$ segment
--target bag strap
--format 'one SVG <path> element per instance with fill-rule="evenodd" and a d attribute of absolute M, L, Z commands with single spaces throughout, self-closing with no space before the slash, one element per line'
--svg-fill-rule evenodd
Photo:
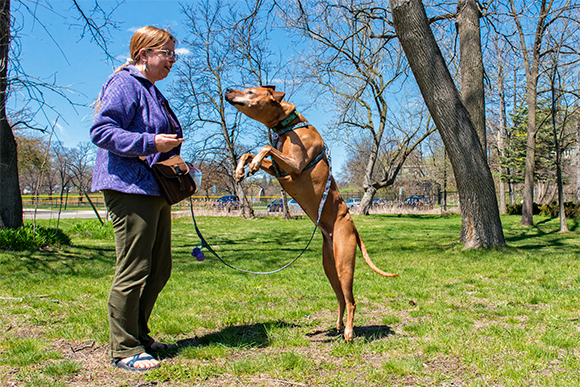
<path fill-rule="evenodd" d="M 175 124 L 172 116 L 165 100 L 158 98 L 159 101 L 165 112 L 166 117 L 168 120 L 171 128 L 172 134 L 177 134 L 177 132 Z M 151 169 L 150 165 L 147 162 L 145 157 L 143 156 L 138 156 L 139 159 L 150 171 Z M 178 155 L 177 152 L 176 155 Z"/>
<path fill-rule="evenodd" d="M 175 124 L 171 113 L 168 106 L 167 107 L 168 102 L 164 100 L 160 100 L 160 102 L 165 112 L 166 116 L 169 121 L 171 128 L 173 134 L 177 134 L 177 132 Z"/>

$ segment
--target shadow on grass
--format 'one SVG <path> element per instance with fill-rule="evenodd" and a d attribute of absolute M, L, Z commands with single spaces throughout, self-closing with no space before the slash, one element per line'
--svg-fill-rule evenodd
<path fill-rule="evenodd" d="M 311 253 L 317 254 L 320 248 L 320 242 L 321 238 L 319 234 L 315 234 L 313 239 L 309 245 L 314 229 L 303 232 L 278 230 L 274 233 L 267 231 L 248 234 L 241 234 L 234 237 L 219 235 L 211 235 L 205 236 L 207 242 L 223 262 L 244 270 L 259 271 L 271 271 L 281 267 L 302 254 Z M 183 262 L 192 260 L 189 255 L 193 248 L 198 246 L 199 241 L 197 237 L 192 237 L 192 241 L 177 242 L 174 258 L 176 262 Z M 204 246 L 203 251 L 206 257 L 212 260 L 216 257 Z"/>
<path fill-rule="evenodd" d="M 69 275 L 93 278 L 100 278 L 107 274 L 105 268 L 109 268 L 115 263 L 115 253 L 114 248 L 103 247 L 67 246 L 53 250 L 32 250 L 22 251 L 14 254 L 14 259 L 6 263 L 4 269 L 10 271 L 14 276 L 18 273 L 25 275 L 32 273 L 36 275 L 40 273 L 51 275 L 60 276 L 64 274 Z"/>
<path fill-rule="evenodd" d="M 371 325 L 367 326 L 354 326 L 354 334 L 355 338 L 364 338 L 365 341 L 373 341 L 382 339 L 391 335 L 395 335 L 395 331 L 392 330 L 391 327 L 383 325 Z M 310 337 L 314 342 L 322 342 L 322 343 L 335 341 L 342 336 L 343 332 L 334 328 L 327 330 L 320 330 L 309 333 L 306 336 Z"/>
<path fill-rule="evenodd" d="M 562 239 L 567 239 L 566 234 L 561 234 L 559 229 L 554 228 L 550 229 L 544 229 L 539 227 L 553 220 L 552 218 L 547 218 L 537 222 L 526 230 L 516 235 L 505 238 L 507 244 L 528 241 L 532 241 L 536 239 L 540 240 L 541 237 L 550 236 L 555 239 L 550 239 L 550 247 L 565 247 L 567 244 L 562 243 Z M 524 250 L 536 250 L 545 248 L 545 239 L 542 239 L 540 244 L 535 244 L 517 245 L 516 248 Z M 576 227 L 576 222 L 570 230 L 570 231 L 574 231 Z"/>
<path fill-rule="evenodd" d="M 268 347 L 271 343 L 270 338 L 268 333 L 274 328 L 298 328 L 298 325 L 278 320 L 264 323 L 260 323 L 249 325 L 239 325 L 227 327 L 219 331 L 198 337 L 191 338 L 178 341 L 175 346 L 167 350 L 161 351 L 157 354 L 160 359 L 172 358 L 178 355 L 184 349 L 190 347 L 205 347 L 214 345 L 218 345 L 233 348 L 263 348 Z M 372 325 L 368 326 L 354 327 L 355 338 L 362 338 L 366 341 L 370 341 L 379 340 L 395 334 L 391 327 L 382 325 Z M 317 331 L 306 334 L 313 342 L 333 342 L 342 338 L 342 332 L 333 327 L 333 329 Z"/>
<path fill-rule="evenodd" d="M 182 340 L 176 343 L 179 348 L 189 347 L 193 346 L 200 347 L 216 344 L 228 347 L 240 347 L 244 348 L 249 347 L 255 348 L 266 347 L 270 344 L 270 339 L 268 333 L 275 328 L 295 328 L 299 326 L 282 321 L 271 321 L 273 322 L 259 323 L 248 325 L 239 325 L 226 327 L 222 330 L 199 337 Z"/>

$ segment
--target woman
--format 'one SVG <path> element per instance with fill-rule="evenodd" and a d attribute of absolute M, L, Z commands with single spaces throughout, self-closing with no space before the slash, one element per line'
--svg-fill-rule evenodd
<path fill-rule="evenodd" d="M 149 334 L 148 321 L 158 295 L 169 279 L 171 268 L 171 208 L 161 196 L 158 186 L 146 164 L 150 165 L 180 152 L 180 146 L 183 141 L 182 131 L 176 116 L 170 109 L 166 99 L 155 86 L 156 82 L 166 78 L 178 56 L 174 54 L 176 39 L 167 31 L 146 25 L 135 32 L 130 42 L 131 58 L 112 75 L 102 87 L 94 122 L 90 131 L 92 141 L 99 147 L 94 169 L 92 189 L 102 191 L 109 214 L 114 226 L 116 253 L 116 271 L 110 293 L 108 304 L 111 355 L 115 367 L 133 371 L 144 371 L 158 367 L 161 363 L 147 353 L 169 347 L 157 342 Z"/>

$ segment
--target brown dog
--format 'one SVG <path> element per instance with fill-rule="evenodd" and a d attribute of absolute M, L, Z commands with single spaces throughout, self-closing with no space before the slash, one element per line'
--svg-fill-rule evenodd
<path fill-rule="evenodd" d="M 323 139 L 314 127 L 308 124 L 303 116 L 295 112 L 295 104 L 283 101 L 284 93 L 278 92 L 271 86 L 248 88 L 242 91 L 228 89 L 225 95 L 226 100 L 245 115 L 264 124 L 273 130 L 277 139 L 277 147 L 265 146 L 255 155 L 245 153 L 239 161 L 235 173 L 238 180 L 245 178 L 245 166 L 249 163 L 249 174 L 254 173 L 261 169 L 276 177 L 285 191 L 298 202 L 313 222 L 317 222 L 319 206 L 329 178 L 329 166 L 324 151 Z M 344 329 L 344 338 L 348 341 L 352 340 L 354 315 L 356 305 L 353 294 L 353 279 L 357 245 L 359 246 L 366 262 L 374 271 L 384 276 L 392 277 L 397 275 L 383 272 L 373 264 L 335 183 L 332 178 L 329 192 L 318 224 L 323 236 L 323 264 L 325 272 L 337 297 L 339 306 L 337 325 L 338 330 Z M 347 311 L 346 328 L 343 322 L 345 307 Z M 270 155 L 272 160 L 264 159 Z"/>

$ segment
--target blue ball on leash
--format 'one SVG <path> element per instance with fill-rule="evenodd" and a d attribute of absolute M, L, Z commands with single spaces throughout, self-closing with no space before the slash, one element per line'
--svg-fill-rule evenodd
<path fill-rule="evenodd" d="M 199 247 L 195 247 L 197 248 L 194 248 L 191 254 L 194 257 L 199 261 L 203 261 L 205 258 L 205 256 L 201 249 Z"/>

